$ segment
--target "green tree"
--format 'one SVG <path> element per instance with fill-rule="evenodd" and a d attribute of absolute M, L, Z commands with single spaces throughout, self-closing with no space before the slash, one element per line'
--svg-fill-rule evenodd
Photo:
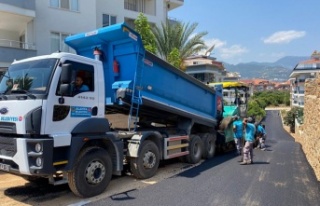
<path fill-rule="evenodd" d="M 261 119 L 262 118 L 266 116 L 265 108 L 269 106 L 273 106 L 286 105 L 286 106 L 290 105 L 290 93 L 287 91 L 264 91 L 262 92 L 255 92 L 253 96 L 251 97 L 249 102 L 248 105 L 248 110 L 247 115 L 250 116 L 254 116 Z"/>
<path fill-rule="evenodd" d="M 256 117 L 256 120 L 260 120 L 264 117 L 266 116 L 266 112 L 265 112 L 264 108 L 260 107 L 259 103 L 257 101 L 253 100 L 251 100 L 250 102 L 249 100 L 248 107 L 247 116 L 251 116 Z"/>
<path fill-rule="evenodd" d="M 182 64 L 183 60 L 188 57 L 202 50 L 207 48 L 204 42 L 203 37 L 208 33 L 206 32 L 194 33 L 198 25 L 197 23 L 187 24 L 180 22 L 171 22 L 167 20 L 166 22 L 161 24 L 161 27 L 154 27 L 152 30 L 155 36 L 158 54 L 160 57 L 174 65 L 178 62 L 180 62 L 179 68 L 182 69 L 184 68 Z M 176 50 L 180 52 L 178 56 Z"/>
<path fill-rule="evenodd" d="M 31 88 L 33 81 L 33 79 L 28 76 L 28 73 L 26 73 L 24 77 L 18 77 L 14 80 L 14 84 L 18 84 L 18 86 L 19 84 L 18 89 L 22 90 L 26 90 L 27 91 Z"/>
<path fill-rule="evenodd" d="M 302 119 L 303 121 L 303 108 L 298 107 L 295 107 L 291 108 L 291 110 L 287 112 L 284 118 L 284 124 L 288 125 L 290 128 L 290 130 L 291 132 L 295 132 L 295 121 L 296 119 L 300 120 Z"/>
<path fill-rule="evenodd" d="M 157 51 L 156 46 L 155 37 L 153 33 L 152 32 L 151 27 L 146 16 L 142 13 L 139 13 L 138 17 L 136 18 L 134 22 L 135 26 L 135 30 L 140 34 L 143 44 L 146 50 L 152 53 L 156 54 Z"/>
<path fill-rule="evenodd" d="M 168 62 L 169 62 L 174 66 L 178 68 L 179 68 L 181 64 L 181 60 L 179 54 L 180 54 L 178 49 L 176 48 L 174 48 L 170 53 L 168 56 Z"/>
<path fill-rule="evenodd" d="M 288 91 L 266 91 L 262 92 L 255 92 L 251 99 L 254 100 L 258 101 L 259 105 L 264 108 L 268 106 L 290 105 L 290 95 Z"/>

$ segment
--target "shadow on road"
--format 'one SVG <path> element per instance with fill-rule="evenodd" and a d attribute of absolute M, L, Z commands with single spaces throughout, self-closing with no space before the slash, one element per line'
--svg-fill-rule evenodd
<path fill-rule="evenodd" d="M 136 198 L 130 196 L 129 193 L 138 190 L 136 189 L 131 189 L 133 190 L 129 190 L 121 193 L 115 194 L 109 197 L 113 200 L 118 201 L 124 201 L 134 199 Z"/>
<path fill-rule="evenodd" d="M 177 176 L 181 176 L 185 177 L 192 178 L 199 175 L 203 172 L 211 168 L 226 162 L 229 160 L 233 159 L 237 156 L 234 155 L 234 151 L 230 152 L 216 156 L 213 158 L 209 160 L 207 160 L 198 166 L 197 166 L 196 170 L 195 168 L 190 169 L 175 176 L 171 177 L 172 178 L 176 177 Z"/>
<path fill-rule="evenodd" d="M 20 202 L 33 202 L 39 204 L 46 201 L 51 200 L 64 195 L 71 192 L 68 186 L 69 185 L 63 185 L 55 186 L 47 184 L 38 185 L 31 183 L 26 183 L 24 186 L 12 187 L 5 190 L 4 193 L 7 196 L 16 200 Z"/>

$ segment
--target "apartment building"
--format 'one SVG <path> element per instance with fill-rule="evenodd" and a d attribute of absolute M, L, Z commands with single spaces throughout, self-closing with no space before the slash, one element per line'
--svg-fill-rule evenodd
<path fill-rule="evenodd" d="M 166 20 L 169 11 L 183 5 L 185 0 L 22 0 L 0 0 L 0 69 L 8 67 L 14 59 L 21 59 L 33 56 L 48 54 L 58 51 L 74 52 L 64 44 L 64 39 L 68 36 L 76 33 L 89 31 L 97 28 L 106 26 L 125 21 L 128 25 L 133 27 L 134 21 L 140 12 L 144 13 L 150 22 L 156 25 L 160 25 L 162 21 Z"/>
<path fill-rule="evenodd" d="M 305 84 L 305 80 L 309 78 L 314 78 L 316 73 L 320 71 L 320 52 L 314 51 L 311 56 L 311 58 L 305 61 L 299 62 L 295 67 L 291 73 L 289 77 L 291 89 L 290 90 L 291 102 L 291 106 L 294 107 L 295 106 L 304 108 L 304 100 Z"/>
<path fill-rule="evenodd" d="M 194 77 L 202 82 L 206 83 L 211 82 L 209 83 L 219 82 L 223 81 L 225 76 L 226 76 L 226 70 L 222 62 L 216 61 L 216 58 L 206 55 L 194 55 L 196 56 L 191 56 L 187 58 L 184 60 L 184 64 L 186 68 L 185 72 L 190 75 Z"/>
<path fill-rule="evenodd" d="M 290 83 L 289 81 L 285 82 L 275 82 L 263 79 L 243 79 L 239 81 L 241 81 L 245 83 L 249 86 L 249 91 L 250 95 L 254 95 L 252 94 L 256 92 L 271 91 L 289 91 L 290 89 Z"/>

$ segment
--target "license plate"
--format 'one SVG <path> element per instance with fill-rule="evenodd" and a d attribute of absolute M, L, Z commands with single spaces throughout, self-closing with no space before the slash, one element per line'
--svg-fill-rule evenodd
<path fill-rule="evenodd" d="M 10 167 L 9 165 L 4 164 L 0 163 L 0 170 L 7 171 L 9 171 Z"/>

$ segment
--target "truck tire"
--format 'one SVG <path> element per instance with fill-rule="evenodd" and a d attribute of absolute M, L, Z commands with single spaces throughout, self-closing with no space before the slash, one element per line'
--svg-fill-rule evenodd
<path fill-rule="evenodd" d="M 209 133 L 203 133 L 201 137 L 203 144 L 203 151 L 202 158 L 205 159 L 210 159 L 214 157 L 216 149 L 216 147 L 215 143 L 216 139 L 214 135 Z"/>
<path fill-rule="evenodd" d="M 130 167 L 131 171 L 136 178 L 141 179 L 146 179 L 151 177 L 155 175 L 159 166 L 160 159 L 159 150 L 155 143 L 149 140 L 145 140 L 142 144 L 139 154 L 137 158 L 131 158 L 130 161 Z"/>
<path fill-rule="evenodd" d="M 91 197 L 102 193 L 107 187 L 111 179 L 112 175 L 112 162 L 110 157 L 107 151 L 101 148 L 97 147 L 88 147 L 81 152 L 72 170 L 73 171 L 68 172 L 68 184 L 72 192 L 76 195 L 80 197 Z"/>
<path fill-rule="evenodd" d="M 203 144 L 200 137 L 196 135 L 192 135 L 190 136 L 189 147 L 189 153 L 186 157 L 187 162 L 193 164 L 197 163 L 201 160 L 203 152 Z"/>

